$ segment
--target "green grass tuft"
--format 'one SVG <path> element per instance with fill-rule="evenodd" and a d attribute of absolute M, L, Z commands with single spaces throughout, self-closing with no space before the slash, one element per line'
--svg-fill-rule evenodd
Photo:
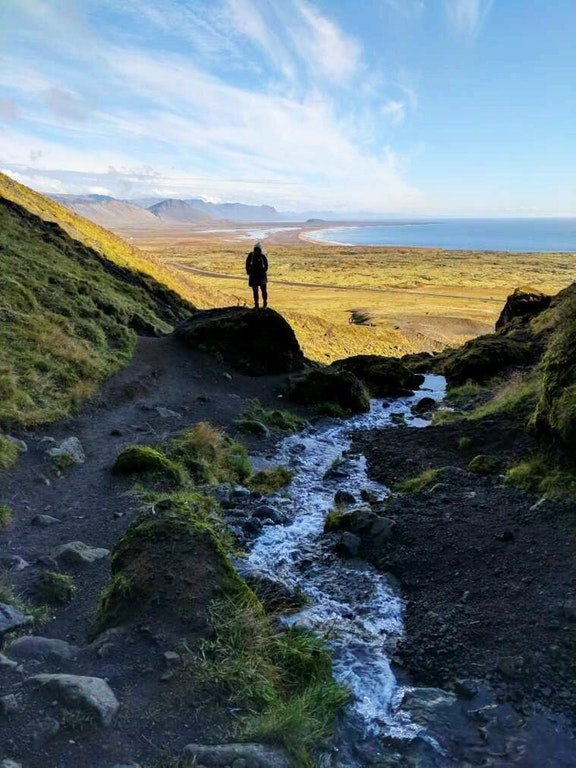
<path fill-rule="evenodd" d="M 265 495 L 274 493 L 289 485 L 293 478 L 293 472 L 285 467 L 279 465 L 278 467 L 268 468 L 256 472 L 248 481 L 248 486 L 251 490 L 260 492 Z"/>
<path fill-rule="evenodd" d="M 551 464 L 550 460 L 541 455 L 537 455 L 523 461 L 507 470 L 505 484 L 548 498 L 565 498 L 576 499 L 576 476 L 573 472 L 559 469 L 557 465 Z"/>
<path fill-rule="evenodd" d="M 395 492 L 406 493 L 420 493 L 435 482 L 439 476 L 440 469 L 427 469 L 418 475 L 404 480 L 398 483 L 394 488 Z"/>
<path fill-rule="evenodd" d="M 501 466 L 501 461 L 496 457 L 484 454 L 480 454 L 471 459 L 468 465 L 468 470 L 477 474 L 484 475 L 495 473 Z"/>
<path fill-rule="evenodd" d="M 247 409 L 242 415 L 242 419 L 252 421 L 260 422 L 273 432 L 278 432 L 295 433 L 300 431 L 305 428 L 308 424 L 306 420 L 287 410 L 274 409 L 270 410 L 264 408 L 257 399 L 251 401 Z"/>
<path fill-rule="evenodd" d="M 9 506 L 4 504 L 0 504 L 0 531 L 4 529 L 9 525 L 11 521 L 13 516 L 12 511 Z"/>
<path fill-rule="evenodd" d="M 6 469 L 14 465 L 17 461 L 19 455 L 19 451 L 17 445 L 4 436 L 0 434 L 0 470 Z M 0 370 L 0 377 L 1 375 L 1 368 Z"/>
<path fill-rule="evenodd" d="M 310 751 L 322 746 L 330 736 L 335 718 L 349 700 L 348 692 L 333 681 L 331 660 L 322 640 L 309 632 L 295 629 L 279 631 L 253 595 L 241 600 L 224 599 L 215 602 L 210 612 L 214 638 L 204 642 L 201 654 L 190 661 L 189 670 L 196 684 L 207 691 L 225 690 L 231 704 L 247 713 L 240 716 L 236 736 L 244 739 L 281 744 L 293 756 L 297 766 L 311 766 Z"/>

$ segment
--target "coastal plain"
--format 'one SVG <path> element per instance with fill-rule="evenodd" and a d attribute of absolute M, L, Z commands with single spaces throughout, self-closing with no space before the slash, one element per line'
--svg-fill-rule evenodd
<path fill-rule="evenodd" d="M 307 239 L 321 226 L 287 224 L 226 227 L 211 231 L 169 226 L 159 231 L 140 229 L 118 231 L 182 281 L 182 293 L 186 295 L 186 284 L 194 283 L 196 290 L 201 290 L 203 307 L 230 304 L 250 305 L 251 297 L 243 267 L 246 254 L 255 240 L 261 238 L 270 260 L 269 285 L 270 305 L 286 316 L 293 325 L 308 357 L 325 363 L 353 353 L 395 355 L 418 351 L 433 351 L 460 344 L 469 339 L 492 330 L 505 299 L 516 287 L 553 294 L 576 280 L 576 254 L 456 251 L 427 248 L 325 245 Z M 365 318 L 363 326 L 351 322 L 352 313 Z"/>

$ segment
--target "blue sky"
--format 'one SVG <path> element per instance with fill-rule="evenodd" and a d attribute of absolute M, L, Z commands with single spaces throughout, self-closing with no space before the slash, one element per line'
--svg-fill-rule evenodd
<path fill-rule="evenodd" d="M 172 196 L 272 204 L 283 210 L 329 209 L 345 213 L 490 216 L 576 215 L 576 45 L 576 2 L 572 0 L 1 0 L 0 5 L 0 168 L 32 187 L 49 192 L 97 192 L 121 197 Z"/>

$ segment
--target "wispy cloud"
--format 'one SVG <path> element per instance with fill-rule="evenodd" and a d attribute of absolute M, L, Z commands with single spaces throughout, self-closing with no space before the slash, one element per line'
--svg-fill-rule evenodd
<path fill-rule="evenodd" d="M 477 34 L 490 11 L 493 4 L 493 0 L 444 0 L 444 9 L 448 20 L 453 29 L 459 34 L 465 37 L 472 38 Z"/>

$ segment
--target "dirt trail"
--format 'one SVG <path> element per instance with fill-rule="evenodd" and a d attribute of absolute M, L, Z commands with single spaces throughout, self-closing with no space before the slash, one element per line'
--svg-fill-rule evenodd
<path fill-rule="evenodd" d="M 266 405 L 278 404 L 277 393 L 283 377 L 247 378 L 230 371 L 208 356 L 193 351 L 172 338 L 140 338 L 132 363 L 107 383 L 95 400 L 76 416 L 55 425 L 17 434 L 28 446 L 15 469 L 0 474 L 0 502 L 10 505 L 15 519 L 0 536 L 0 553 L 20 556 L 31 565 L 24 570 L 9 573 L 18 593 L 25 596 L 44 570 L 59 570 L 55 561 L 38 562 L 40 558 L 50 557 L 55 547 L 71 541 L 81 541 L 89 545 L 111 549 L 138 511 L 136 501 L 130 492 L 135 480 L 111 474 L 110 469 L 119 451 L 128 444 L 165 440 L 177 431 L 200 420 L 207 420 L 234 433 L 233 422 L 254 397 Z M 123 712 L 119 725 L 103 739 L 98 729 L 70 739 L 70 732 L 59 733 L 54 739 L 36 742 L 35 735 L 43 720 L 43 711 L 38 711 L 38 722 L 23 723 L 0 717 L 0 757 L 21 758 L 26 768 L 86 766 L 93 768 L 109 768 L 117 762 L 128 762 L 149 742 L 150 757 L 157 758 L 162 748 L 181 748 L 183 733 L 159 722 L 157 732 L 138 710 L 150 704 L 162 673 L 161 653 L 133 647 L 115 666 L 86 650 L 75 662 L 42 664 L 35 662 L 25 664 L 25 678 L 39 671 L 94 675 L 108 678 L 121 703 L 130 698 L 132 711 Z M 99 594 L 109 577 L 109 558 L 81 568 L 64 568 L 75 576 L 80 589 L 70 604 L 53 610 L 50 619 L 34 633 L 84 646 Z M 86 454 L 85 464 L 67 469 L 59 479 L 51 470 L 45 449 L 71 435 L 79 438 Z M 62 521 L 45 528 L 32 524 L 33 518 L 38 514 L 50 515 Z M 9 673 L 0 683 L 0 696 L 12 690 L 18 675 Z M 125 658 L 134 666 L 126 668 Z"/>

